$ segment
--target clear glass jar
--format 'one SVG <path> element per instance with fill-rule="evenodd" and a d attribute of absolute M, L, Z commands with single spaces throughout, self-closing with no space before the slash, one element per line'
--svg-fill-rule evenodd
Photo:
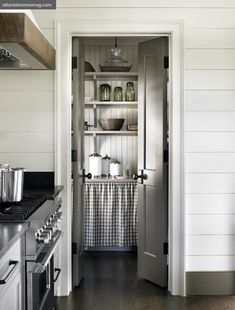
<path fill-rule="evenodd" d="M 135 94 L 134 83 L 132 82 L 127 82 L 126 91 L 125 97 L 126 101 L 135 101 Z"/>
<path fill-rule="evenodd" d="M 110 101 L 111 99 L 111 86 L 108 84 L 101 84 L 100 87 L 100 101 Z"/>
<path fill-rule="evenodd" d="M 123 92 L 122 87 L 115 87 L 114 92 L 114 101 L 123 101 Z"/>

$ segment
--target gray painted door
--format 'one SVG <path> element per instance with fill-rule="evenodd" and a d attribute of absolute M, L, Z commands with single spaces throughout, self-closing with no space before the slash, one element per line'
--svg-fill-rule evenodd
<path fill-rule="evenodd" d="M 83 184 L 84 166 L 84 84 L 83 80 L 84 74 L 84 48 L 82 42 L 79 38 L 73 38 L 72 51 L 73 57 L 77 57 L 77 68 L 73 68 L 72 73 L 72 92 L 73 96 L 72 109 L 72 128 L 73 132 L 72 137 L 72 147 L 74 151 L 74 158 L 72 164 L 73 186 L 73 202 L 72 243 L 73 241 L 72 247 L 73 251 L 72 260 L 73 286 L 78 286 L 82 279 L 84 274 L 83 269 L 84 254 L 83 237 L 83 207 L 84 203 L 83 201 L 84 197 L 83 193 L 84 189 Z"/>
<path fill-rule="evenodd" d="M 167 257 L 164 250 L 167 239 L 167 174 L 167 162 L 164 163 L 164 149 L 167 150 L 167 104 L 166 100 L 167 80 L 167 71 L 164 67 L 164 56 L 168 56 L 168 47 L 167 38 L 163 37 L 143 42 L 139 44 L 139 65 L 138 102 L 139 106 L 138 115 L 139 136 L 138 141 L 138 236 L 138 271 L 139 277 L 153 282 L 161 286 L 167 286 Z"/>

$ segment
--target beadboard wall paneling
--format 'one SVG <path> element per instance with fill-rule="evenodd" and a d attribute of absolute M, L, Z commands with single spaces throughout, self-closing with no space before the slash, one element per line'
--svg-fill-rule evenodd
<path fill-rule="evenodd" d="M 129 166 L 130 176 L 137 171 L 137 136 L 125 136 L 111 135 L 113 136 L 104 135 L 97 137 L 97 150 L 103 157 L 106 153 L 112 158 L 121 161 L 124 167 Z M 113 39 L 102 39 L 98 40 L 87 39 L 85 42 L 85 57 L 86 61 L 90 62 L 96 71 L 100 71 L 100 63 L 105 59 L 110 56 L 110 50 L 114 45 Z M 127 123 L 137 124 L 138 115 L 136 108 L 117 107 L 113 108 L 108 107 L 97 108 L 97 119 L 104 118 L 124 118 L 125 120 L 124 124 L 121 130 L 127 130 Z M 134 40 L 119 39 L 118 42 L 118 47 L 122 49 L 122 55 L 133 64 L 131 71 L 137 71 L 138 63 L 138 53 L 136 41 Z M 111 100 L 113 100 L 113 91 L 116 86 L 121 86 L 124 94 L 125 92 L 127 80 L 123 81 L 121 78 L 120 80 L 107 80 L 97 81 L 97 87 L 98 101 L 99 99 L 99 93 L 100 85 L 104 83 L 111 85 L 112 89 L 112 96 Z M 89 155 L 94 152 L 93 136 L 87 136 L 85 140 L 85 165 L 86 171 L 89 171 Z M 89 80 L 85 81 L 85 96 L 91 96 L 94 101 L 94 82 Z M 94 111 L 90 108 L 85 108 L 85 119 L 89 124 L 94 125 Z M 137 82 L 134 81 L 136 96 L 138 91 Z M 98 120 L 98 130 L 102 130 Z M 123 41 L 128 41 L 126 46 Z"/>
<path fill-rule="evenodd" d="M 235 194 L 187 194 L 185 198 L 186 200 L 186 211 L 185 209 L 186 214 L 192 214 L 190 215 L 197 214 L 235 214 Z"/>

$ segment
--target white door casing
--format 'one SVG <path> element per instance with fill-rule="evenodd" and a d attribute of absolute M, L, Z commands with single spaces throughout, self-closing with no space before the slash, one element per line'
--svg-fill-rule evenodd
<path fill-rule="evenodd" d="M 84 37 L 93 36 L 144 36 L 148 37 L 155 36 L 169 36 L 169 62 L 170 66 L 169 70 L 170 74 L 169 105 L 170 109 L 169 130 L 169 164 L 170 168 L 169 175 L 169 216 L 168 220 L 169 226 L 168 289 L 172 295 L 185 295 L 185 265 L 184 261 L 185 253 L 185 245 L 184 192 L 184 163 L 183 156 L 184 152 L 183 103 L 183 22 L 152 20 L 141 21 L 131 20 L 100 21 L 96 20 L 56 20 L 56 52 L 57 50 L 55 85 L 56 92 L 55 99 L 55 166 L 56 184 L 61 184 L 65 187 L 62 193 L 63 205 L 63 219 L 62 228 L 64 235 L 62 242 L 62 274 L 59 295 L 68 295 L 72 288 L 72 284 L 71 277 L 72 273 L 71 256 L 71 72 L 72 36 Z"/>

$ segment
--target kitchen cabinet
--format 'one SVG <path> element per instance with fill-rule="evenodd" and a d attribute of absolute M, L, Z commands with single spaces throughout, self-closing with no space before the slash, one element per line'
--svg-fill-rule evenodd
<path fill-rule="evenodd" d="M 0 309 L 9 310 L 25 310 L 24 303 L 24 295 L 25 289 L 24 291 L 25 286 L 24 279 L 24 269 L 23 254 L 22 250 L 23 242 L 22 238 L 17 240 L 1 259 L 0 262 Z"/>

